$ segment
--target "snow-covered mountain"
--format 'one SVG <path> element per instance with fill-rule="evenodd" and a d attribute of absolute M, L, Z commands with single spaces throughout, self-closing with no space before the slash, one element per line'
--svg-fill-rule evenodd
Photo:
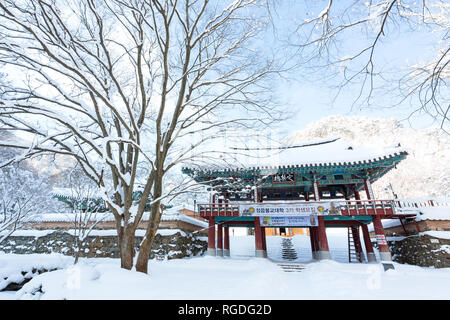
<path fill-rule="evenodd" d="M 65 177 L 68 171 L 74 168 L 76 162 L 71 157 L 57 154 L 59 155 L 42 155 L 27 159 L 24 162 L 28 168 L 37 174 L 42 175 L 48 178 L 51 186 L 58 186 L 65 181 Z M 11 133 L 7 131 L 0 131 L 0 141 L 15 143 L 22 145 L 30 145 L 31 142 Z M 7 160 L 22 154 L 22 149 L 4 148 L 0 148 L 0 159 Z"/>
<path fill-rule="evenodd" d="M 418 130 L 405 127 L 398 121 L 394 119 L 374 118 L 355 116 L 332 115 L 310 124 L 303 129 L 298 131 L 288 139 L 288 143 L 299 143 L 307 141 L 338 136 L 356 146 L 373 147 L 391 146 L 400 143 L 402 147 L 406 148 L 409 154 L 397 167 L 397 169 L 392 170 L 373 185 L 376 198 L 392 198 L 392 191 L 385 188 L 391 183 L 394 191 L 401 198 L 434 197 L 450 197 L 450 136 L 438 128 L 433 128 Z"/>

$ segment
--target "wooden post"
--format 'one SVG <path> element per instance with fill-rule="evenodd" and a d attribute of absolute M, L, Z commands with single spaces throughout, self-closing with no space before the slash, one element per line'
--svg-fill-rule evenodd
<path fill-rule="evenodd" d="M 229 226 L 225 226 L 224 229 L 224 241 L 223 256 L 229 257 L 230 255 L 230 249 L 229 232 Z"/>
<path fill-rule="evenodd" d="M 254 223 L 255 237 L 255 256 L 257 257 L 266 258 L 267 256 L 266 250 L 264 250 L 263 230 L 261 229 L 259 217 L 255 217 Z"/>
<path fill-rule="evenodd" d="M 384 229 L 382 225 L 381 218 L 375 215 L 374 214 L 373 219 L 374 231 L 376 236 L 376 240 L 378 245 L 380 256 L 381 262 L 386 261 L 391 263 L 392 259 L 387 242 L 385 235 Z"/>
<path fill-rule="evenodd" d="M 318 259 L 321 260 L 327 259 L 331 259 L 327 240 L 326 229 L 324 221 L 324 217 L 320 216 L 318 218 L 319 223 L 318 230 L 319 246 Z"/>
<path fill-rule="evenodd" d="M 209 219 L 208 238 L 208 255 L 212 256 L 216 256 L 215 241 L 215 218 L 212 216 L 210 216 Z"/>
<path fill-rule="evenodd" d="M 223 256 L 223 224 L 218 224 L 217 233 L 217 248 L 216 255 L 219 256 Z"/>
<path fill-rule="evenodd" d="M 312 258 L 316 260 L 318 258 L 317 256 L 318 248 L 316 242 L 316 227 L 309 227 L 310 241 L 311 242 Z"/>
<path fill-rule="evenodd" d="M 266 237 L 266 228 L 264 227 L 261 228 L 262 232 L 263 248 L 263 249 L 266 253 L 266 257 L 267 256 L 267 252 Z"/>
<path fill-rule="evenodd" d="M 316 254 L 316 259 L 320 259 L 319 250 L 320 252 L 319 235 L 318 227 L 315 227 L 314 238 Z"/>
<path fill-rule="evenodd" d="M 368 228 L 366 224 L 362 224 L 362 229 L 363 237 L 365 245 L 367 256 L 367 260 L 369 263 L 372 262 L 376 262 L 376 258 L 370 237 L 370 232 L 369 234 Z"/>

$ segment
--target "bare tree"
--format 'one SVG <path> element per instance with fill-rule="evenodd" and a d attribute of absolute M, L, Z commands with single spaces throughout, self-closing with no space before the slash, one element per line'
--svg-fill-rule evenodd
<path fill-rule="evenodd" d="M 40 177 L 35 173 L 24 163 L 16 163 L 0 168 L 0 243 L 5 240 L 17 230 L 25 226 L 27 222 L 36 217 L 46 208 L 50 206 L 50 188 L 44 177 Z M 0 163 L 8 157 L 13 158 L 14 152 L 5 148 L 0 148 Z"/>
<path fill-rule="evenodd" d="M 187 159 L 193 160 L 203 155 L 199 148 L 207 142 L 223 135 L 225 131 L 238 132 L 241 136 L 253 129 L 266 127 L 281 117 L 270 93 L 274 90 L 270 80 L 277 76 L 282 66 L 265 52 L 265 43 L 256 36 L 267 26 L 266 11 L 260 9 L 265 1 L 236 0 L 226 4 L 222 1 L 198 0 L 105 0 L 69 0 L 65 1 L 35 0 L 26 1 L 2 0 L 0 4 L 0 62 L 6 65 L 8 74 L 14 73 L 11 85 L 2 88 L 0 104 L 0 123 L 8 129 L 26 132 L 35 136 L 32 146 L 0 142 L 0 145 L 23 149 L 22 159 L 39 154 L 61 154 L 73 157 L 87 176 L 99 186 L 103 199 L 114 216 L 119 239 L 122 268 L 133 268 L 135 230 L 142 218 L 147 201 L 151 198 L 151 214 L 135 265 L 137 271 L 147 272 L 149 254 L 161 217 L 161 203 L 167 196 L 164 178 L 168 171 Z M 133 192 L 138 188 L 143 191 L 140 201 L 133 200 Z"/>
<path fill-rule="evenodd" d="M 91 232 L 94 229 L 107 218 L 107 214 L 104 209 L 103 201 L 99 196 L 99 188 L 92 180 L 85 176 L 84 172 L 78 168 L 74 168 L 69 174 L 68 179 L 68 185 L 65 191 L 69 191 L 62 196 L 66 196 L 66 206 L 71 211 L 67 215 L 71 220 L 73 224 L 75 241 L 74 264 L 77 264 L 82 248 Z"/>
<path fill-rule="evenodd" d="M 409 1 L 399 0 L 355 1 L 347 2 L 329 0 L 315 3 L 316 8 L 311 9 L 307 16 L 300 22 L 296 24 L 295 32 L 289 42 L 299 49 L 298 54 L 303 62 L 308 61 L 308 67 L 326 68 L 326 76 L 340 79 L 336 89 L 338 95 L 349 86 L 359 86 L 353 105 L 372 105 L 377 96 L 389 94 L 396 88 L 396 105 L 409 101 L 412 107 L 411 115 L 417 112 L 426 112 L 438 121 L 442 129 L 448 130 L 450 105 L 448 82 L 450 75 L 450 6 L 448 1 L 438 0 Z M 413 41 L 421 37 L 414 38 L 414 34 L 428 34 L 430 39 L 435 39 L 434 55 L 428 56 L 424 52 L 422 60 L 408 61 L 405 68 L 387 69 L 377 57 L 382 56 L 380 48 L 389 40 L 394 41 L 399 32 Z"/>

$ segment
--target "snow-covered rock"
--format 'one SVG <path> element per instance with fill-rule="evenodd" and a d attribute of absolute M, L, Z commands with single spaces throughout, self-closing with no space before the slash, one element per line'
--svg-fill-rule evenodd
<path fill-rule="evenodd" d="M 0 292 L 12 284 L 16 284 L 18 286 L 30 279 L 40 274 L 49 270 L 61 269 L 73 263 L 73 258 L 56 253 L 46 254 L 29 254 L 25 255 L 15 254 L 6 254 L 0 251 Z"/>

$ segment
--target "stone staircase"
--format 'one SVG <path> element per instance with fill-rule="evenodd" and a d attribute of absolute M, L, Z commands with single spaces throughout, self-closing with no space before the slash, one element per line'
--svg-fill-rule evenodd
<path fill-rule="evenodd" d="M 285 272 L 301 272 L 304 268 L 302 265 L 294 263 L 277 263 L 278 266 Z"/>
<path fill-rule="evenodd" d="M 282 244 L 281 242 L 282 250 L 282 258 L 285 260 L 295 260 L 299 257 L 297 257 L 297 253 L 293 246 L 291 238 L 282 238 Z"/>
<path fill-rule="evenodd" d="M 291 273 L 292 272 L 300 272 L 305 269 L 304 265 L 298 263 L 293 261 L 297 260 L 298 256 L 297 252 L 294 247 L 291 238 L 282 238 L 281 245 L 281 250 L 282 248 L 281 255 L 282 261 L 278 260 L 271 260 L 282 269 L 282 271 Z"/>

